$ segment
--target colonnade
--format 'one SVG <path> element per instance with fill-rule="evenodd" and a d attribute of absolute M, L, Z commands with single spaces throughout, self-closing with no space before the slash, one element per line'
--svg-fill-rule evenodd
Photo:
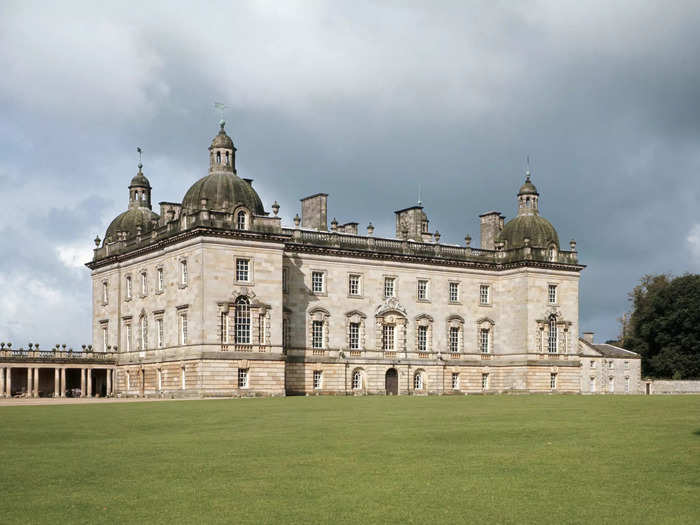
<path fill-rule="evenodd" d="M 0 397 L 12 397 L 12 371 L 26 369 L 26 388 L 25 393 L 26 397 L 39 397 L 39 369 L 49 370 L 53 368 L 54 374 L 54 388 L 53 397 L 67 397 L 66 369 L 80 370 L 80 397 L 93 397 L 93 371 L 104 370 L 106 374 L 106 396 L 113 394 L 113 380 L 114 368 L 100 367 L 82 367 L 76 366 L 48 367 L 14 366 L 8 366 L 0 364 Z"/>

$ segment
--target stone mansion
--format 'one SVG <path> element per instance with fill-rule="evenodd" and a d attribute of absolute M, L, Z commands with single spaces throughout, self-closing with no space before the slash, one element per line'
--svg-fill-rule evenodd
<path fill-rule="evenodd" d="M 612 346 L 593 344 L 592 333 L 579 340 L 579 277 L 582 270 L 574 240 L 563 250 L 555 227 L 539 214 L 540 196 L 529 175 L 516 195 L 517 216 L 507 222 L 501 212 L 482 213 L 480 248 L 472 247 L 468 236 L 463 246 L 440 243 L 440 233 L 430 231 L 428 217 L 420 204 L 395 212 L 396 238 L 375 237 L 371 222 L 361 234 L 357 222 L 327 223 L 327 194 L 321 193 L 301 199 L 301 212 L 288 227 L 283 226 L 276 201 L 267 212 L 250 179 L 240 178 L 236 168 L 236 149 L 222 124 L 210 146 L 208 174 L 189 187 L 181 202 L 160 202 L 160 214 L 152 210 L 152 187 L 140 169 L 129 185 L 129 207 L 111 222 L 102 241 L 97 237 L 92 261 L 93 303 L 93 353 L 102 359 L 97 377 L 90 360 L 71 372 L 83 395 L 92 393 L 131 396 L 222 396 L 328 394 L 456 394 L 494 392 L 637 393 L 641 387 L 639 355 Z M 11 394 L 26 383 L 29 396 L 43 390 L 65 396 L 67 364 L 36 357 L 29 363 L 12 362 L 4 348 L 0 353 L 0 392 Z"/>

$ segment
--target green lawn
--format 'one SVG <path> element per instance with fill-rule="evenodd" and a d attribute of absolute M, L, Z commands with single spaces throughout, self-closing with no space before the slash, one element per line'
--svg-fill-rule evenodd
<path fill-rule="evenodd" d="M 303 523 L 479 523 L 700 523 L 700 397 L 576 396 L 473 396 L 465 397 L 310 397 L 56 406 L 0 407 L 0 523 Z"/>

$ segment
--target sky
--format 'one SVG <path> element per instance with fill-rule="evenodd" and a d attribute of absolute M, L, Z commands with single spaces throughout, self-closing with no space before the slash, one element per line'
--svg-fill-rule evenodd
<path fill-rule="evenodd" d="M 144 172 L 153 186 L 153 201 L 181 201 L 189 186 L 208 172 L 208 145 L 219 128 L 215 101 L 226 103 L 227 130 L 236 143 L 238 175 L 252 179 L 267 209 L 277 199 L 285 226 L 290 226 L 304 196 L 319 192 L 329 193 L 329 218 L 376 225 L 375 235 L 394 236 L 394 211 L 415 204 L 420 195 L 432 225 L 447 243 L 462 243 L 466 233 L 479 240 L 478 214 L 496 209 L 512 219 L 528 156 L 543 215 L 556 226 L 564 250 L 573 237 L 584 269 L 580 289 L 580 328 L 603 340 L 617 338 L 620 316 L 630 308 L 628 294 L 644 274 L 700 271 L 700 67 L 700 2 L 587 1 L 327 2 L 40 2 L 3 0 L 0 7 L 0 342 L 89 345 L 91 314 L 90 260 L 95 236 L 103 237 L 110 220 L 127 207 L 129 182 L 137 170 L 137 145 L 143 149 Z"/>

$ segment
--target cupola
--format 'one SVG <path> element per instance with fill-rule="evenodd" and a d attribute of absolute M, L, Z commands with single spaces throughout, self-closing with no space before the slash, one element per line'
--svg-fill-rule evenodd
<path fill-rule="evenodd" d="M 235 157 L 236 149 L 232 140 L 225 131 L 225 121 L 221 119 L 219 132 L 214 138 L 209 148 L 210 156 L 210 164 L 209 173 L 220 172 L 229 172 L 236 173 L 235 162 Z"/>

